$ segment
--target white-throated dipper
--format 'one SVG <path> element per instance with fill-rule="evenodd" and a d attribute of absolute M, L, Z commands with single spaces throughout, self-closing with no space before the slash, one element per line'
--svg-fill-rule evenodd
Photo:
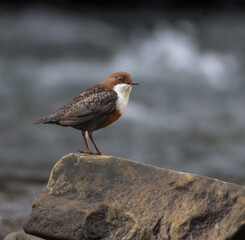
<path fill-rule="evenodd" d="M 102 154 L 95 142 L 92 135 L 94 131 L 105 127 L 119 119 L 126 109 L 130 93 L 133 85 L 139 85 L 136 83 L 132 82 L 131 76 L 125 72 L 115 72 L 98 84 L 83 91 L 69 102 L 54 112 L 50 115 L 41 118 L 31 123 L 34 125 L 43 124 L 57 124 L 65 127 L 70 126 L 81 131 L 87 147 L 87 152 L 78 151 L 82 153 L 95 154 L 101 155 Z M 98 153 L 93 153 L 91 150 L 86 137 L 86 131 L 91 140 L 97 152 Z"/>

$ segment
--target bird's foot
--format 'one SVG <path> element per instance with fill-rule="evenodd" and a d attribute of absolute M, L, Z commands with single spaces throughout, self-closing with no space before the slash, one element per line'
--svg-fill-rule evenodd
<path fill-rule="evenodd" d="M 92 154 L 99 155 L 104 155 L 100 152 L 96 152 L 98 153 L 94 153 Z"/>
<path fill-rule="evenodd" d="M 87 151 L 85 151 L 77 150 L 77 152 L 86 154 L 91 155 L 102 155 L 102 153 L 100 152 L 95 152 L 97 153 L 90 151 L 85 152 Z"/>
<path fill-rule="evenodd" d="M 87 154 L 87 152 L 81 150 L 77 150 L 78 153 L 83 153 Z"/>
<path fill-rule="evenodd" d="M 102 153 L 100 152 L 95 152 L 97 153 L 93 152 L 87 152 L 87 154 L 92 155 L 102 155 Z"/>

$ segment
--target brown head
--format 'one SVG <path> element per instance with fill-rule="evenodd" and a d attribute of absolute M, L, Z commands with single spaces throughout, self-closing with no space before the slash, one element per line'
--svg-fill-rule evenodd
<path fill-rule="evenodd" d="M 125 72 L 115 72 L 101 82 L 100 85 L 107 88 L 112 89 L 114 89 L 115 86 L 119 84 L 136 85 L 138 85 L 138 83 L 136 83 L 132 82 L 131 75 Z"/>

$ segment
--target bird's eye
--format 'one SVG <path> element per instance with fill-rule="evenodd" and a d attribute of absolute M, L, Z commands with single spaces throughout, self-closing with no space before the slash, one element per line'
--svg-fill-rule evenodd
<path fill-rule="evenodd" d="M 118 81 L 122 80 L 122 77 L 118 77 L 117 80 L 120 80 Z"/>

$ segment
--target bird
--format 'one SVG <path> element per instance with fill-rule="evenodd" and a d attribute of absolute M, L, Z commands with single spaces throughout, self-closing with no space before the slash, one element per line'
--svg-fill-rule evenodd
<path fill-rule="evenodd" d="M 133 85 L 139 85 L 139 83 L 133 82 L 130 74 L 123 72 L 115 72 L 96 85 L 89 88 L 83 91 L 66 104 L 47 116 L 38 119 L 32 122 L 33 125 L 46 124 L 54 124 L 66 127 L 70 126 L 72 128 L 80 130 L 86 145 L 87 151 L 78 150 L 77 152 L 89 154 L 102 155 L 102 154 L 95 142 L 93 138 L 93 132 L 106 127 L 120 118 L 125 111 L 127 106 L 131 90 Z M 92 152 L 87 139 L 86 134 L 88 135 L 96 150 L 96 152 Z"/>

